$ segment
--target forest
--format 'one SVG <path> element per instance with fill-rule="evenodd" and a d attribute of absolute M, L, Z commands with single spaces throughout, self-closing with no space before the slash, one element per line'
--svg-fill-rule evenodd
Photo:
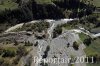
<path fill-rule="evenodd" d="M 10 3 L 5 6 L 7 6 L 7 7 L 4 8 L 4 7 L 5 5 L 1 6 L 3 7 L 3 9 L 0 9 L 0 25 L 2 28 L 1 30 L 0 28 L 0 32 L 1 32 L 8 28 L 9 27 L 19 23 L 25 22 L 24 23 L 34 20 L 39 20 L 50 19 L 54 19 L 56 20 L 66 18 L 77 18 L 81 19 L 81 18 L 89 15 L 93 13 L 96 8 L 93 4 L 92 1 L 82 0 L 46 0 L 46 2 L 44 2 L 41 0 L 5 0 L 4 1 L 2 0 L 0 3 L 1 4 L 5 4 L 5 2 L 6 1 L 6 3 Z M 13 3 L 13 5 L 8 5 L 12 3 Z M 42 3 L 41 3 L 37 1 L 41 1 Z M 12 7 L 7 8 L 9 7 L 8 6 L 10 6 Z M 15 6 L 14 4 L 15 2 Z"/>
<path fill-rule="evenodd" d="M 10 9 L 6 9 L 2 11 L 0 11 L 0 23 L 4 23 L 6 22 L 12 24 L 23 22 L 27 22 L 32 20 L 43 19 L 54 19 L 69 18 L 75 18 L 79 17 L 80 18 L 87 15 L 91 14 L 95 9 L 95 5 L 94 7 L 93 4 L 89 3 L 90 4 L 86 4 L 82 1 L 78 0 L 65 0 L 59 1 L 55 0 L 51 2 L 53 2 L 53 4 L 39 4 L 34 0 L 29 0 L 29 1 L 25 3 L 21 3 L 21 0 L 16 0 L 17 5 L 18 3 L 18 8 L 12 10 L 9 8 Z"/>

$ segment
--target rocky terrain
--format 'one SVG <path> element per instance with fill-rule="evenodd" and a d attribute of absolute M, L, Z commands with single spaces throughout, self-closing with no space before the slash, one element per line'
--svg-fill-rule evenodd
<path fill-rule="evenodd" d="M 79 57 L 84 57 L 85 59 L 86 55 L 84 51 L 85 47 L 86 48 L 82 41 L 81 41 L 78 33 L 83 33 L 88 35 L 92 35 L 91 37 L 96 37 L 91 34 L 87 31 L 82 30 L 82 28 L 78 29 L 64 30 L 63 30 L 61 34 L 54 38 L 53 37 L 53 32 L 56 26 L 63 24 L 65 24 L 74 20 L 78 20 L 76 19 L 63 19 L 59 20 L 44 20 L 50 24 L 49 28 L 46 29 L 46 31 L 44 30 L 43 29 L 44 33 L 43 32 L 35 34 L 37 32 L 28 31 L 24 31 L 14 32 L 14 30 L 23 26 L 24 24 L 23 25 L 19 24 L 19 27 L 17 24 L 17 27 L 15 26 L 12 27 L 7 30 L 2 34 L 0 36 L 0 42 L 2 46 L 3 42 L 9 41 L 14 42 L 15 39 L 18 43 L 23 43 L 28 42 L 33 44 L 32 49 L 27 55 L 22 57 L 20 60 L 20 66 L 26 66 L 24 65 L 33 66 L 47 66 L 45 65 L 49 66 L 68 66 L 72 65 L 77 66 L 86 66 L 86 63 L 85 62 L 83 63 L 80 62 L 78 63 L 75 62 L 75 58 L 73 64 L 72 62 L 73 60 L 71 59 L 64 63 L 63 62 L 65 61 L 61 62 L 60 63 L 61 59 L 61 58 L 64 59 L 74 58 Z M 47 62 L 46 61 L 44 65 L 44 63 L 43 59 L 51 59 L 49 58 L 54 59 L 55 59 L 59 58 L 60 60 L 57 60 L 56 59 L 55 63 Z M 74 48 L 74 43 L 78 44 L 78 49 L 76 48 Z M 32 24 L 33 24 L 38 22 L 39 21 L 31 21 L 33 22 L 28 22 Z M 35 61 L 35 57 L 38 57 L 37 61 L 36 59 Z M 41 23 L 41 22 L 38 23 L 42 24 Z M 46 35 L 45 36 L 45 37 L 42 36 Z M 28 61 L 32 60 L 31 61 L 31 62 Z M 58 62 L 56 61 L 60 61 Z"/>

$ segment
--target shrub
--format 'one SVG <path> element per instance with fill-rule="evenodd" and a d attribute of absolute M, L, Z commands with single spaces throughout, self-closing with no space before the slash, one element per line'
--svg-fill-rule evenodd
<path fill-rule="evenodd" d="M 75 41 L 73 44 L 73 48 L 76 50 L 80 49 L 79 48 L 79 46 L 77 42 Z"/>
<path fill-rule="evenodd" d="M 55 38 L 62 33 L 62 27 L 59 25 L 54 29 L 53 34 L 53 38 Z"/>
<path fill-rule="evenodd" d="M 28 41 L 29 42 L 25 42 L 25 46 L 33 46 L 33 43 L 31 43 Z"/>
<path fill-rule="evenodd" d="M 88 38 L 86 39 L 82 42 L 88 46 L 91 44 L 91 40 L 93 39 L 90 38 Z"/>
<path fill-rule="evenodd" d="M 7 48 L 9 49 L 5 49 L 3 50 L 4 54 L 1 56 L 6 57 L 13 57 L 17 54 L 15 50 L 16 49 Z"/>

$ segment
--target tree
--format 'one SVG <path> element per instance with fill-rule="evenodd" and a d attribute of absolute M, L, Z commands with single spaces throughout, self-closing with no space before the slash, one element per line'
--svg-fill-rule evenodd
<path fill-rule="evenodd" d="M 43 58 L 46 58 L 48 55 L 48 51 L 50 50 L 50 46 L 48 45 L 46 48 L 46 50 L 44 52 Z"/>
<path fill-rule="evenodd" d="M 70 45 L 70 44 L 69 42 L 67 45 L 67 49 Z"/>
<path fill-rule="evenodd" d="M 73 44 L 73 48 L 76 50 L 80 49 L 79 48 L 79 46 L 77 42 L 75 41 Z"/>
<path fill-rule="evenodd" d="M 62 27 L 59 25 L 54 29 L 53 34 L 53 38 L 54 38 L 61 34 L 62 32 Z"/>
<path fill-rule="evenodd" d="M 38 46 L 38 40 L 34 45 L 35 47 Z"/>
<path fill-rule="evenodd" d="M 29 42 L 29 41 L 27 42 L 25 42 L 25 46 L 32 46 L 34 44 Z"/>
<path fill-rule="evenodd" d="M 90 38 L 88 38 L 86 39 L 82 42 L 88 46 L 91 44 L 91 40 L 93 39 Z"/>

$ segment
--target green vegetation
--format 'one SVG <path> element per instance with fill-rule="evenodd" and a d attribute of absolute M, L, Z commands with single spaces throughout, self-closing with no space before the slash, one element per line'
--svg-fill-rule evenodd
<path fill-rule="evenodd" d="M 57 28 L 56 26 L 53 32 L 53 38 L 57 37 L 59 35 L 65 30 L 69 30 L 77 28 L 78 20 L 74 20 L 65 24 L 57 25 Z"/>
<path fill-rule="evenodd" d="M 64 28 L 68 30 L 74 29 L 73 25 L 65 24 L 64 23 L 63 28 Z"/>
<path fill-rule="evenodd" d="M 74 66 L 74 64 L 71 64 L 71 66 Z"/>
<path fill-rule="evenodd" d="M 89 36 L 83 33 L 79 33 L 79 35 L 80 39 L 84 42 L 85 39 L 89 38 Z"/>
<path fill-rule="evenodd" d="M 82 33 L 79 34 L 80 38 L 86 46 L 86 48 L 84 50 L 86 54 L 87 57 L 92 57 L 92 55 L 95 59 L 94 58 L 94 63 L 93 64 L 89 63 L 88 62 L 87 66 L 100 66 L 100 64 L 98 63 L 100 59 L 100 38 L 94 38 L 92 39 L 88 36 Z M 91 60 L 90 59 L 90 61 L 91 61 Z M 97 62 L 97 63 L 96 64 L 96 62 Z"/>
<path fill-rule="evenodd" d="M 100 0 L 93 0 L 93 2 L 96 7 L 100 7 Z"/>
<path fill-rule="evenodd" d="M 97 38 L 93 40 L 92 41 L 91 43 L 85 50 L 87 56 L 94 55 L 92 56 L 96 55 L 99 55 L 100 57 L 100 38 Z"/>
<path fill-rule="evenodd" d="M 0 11 L 2 11 L 6 9 L 11 9 L 12 10 L 18 8 L 18 4 L 14 2 L 11 0 L 1 0 L 0 3 Z"/>
<path fill-rule="evenodd" d="M 10 48 L 5 48 L 3 51 L 3 55 L 1 56 L 6 57 L 15 57 L 15 56 L 17 53 L 17 51 L 15 47 L 8 47 Z"/>
<path fill-rule="evenodd" d="M 88 62 L 87 66 L 99 66 L 100 64 L 98 63 L 100 59 L 100 38 L 99 37 L 97 38 L 91 38 L 88 36 L 82 33 L 79 34 L 79 35 L 81 39 L 86 46 L 86 48 L 84 50 L 86 54 L 87 57 L 94 57 L 94 63 L 93 64 L 89 63 Z M 91 60 L 90 59 L 90 61 L 91 61 Z"/>
<path fill-rule="evenodd" d="M 98 55 L 100 55 L 100 38 L 97 38 L 91 39 L 89 36 L 82 33 L 79 34 L 81 40 L 82 40 L 84 44 L 86 44 L 87 47 L 86 47 L 85 51 L 87 56 L 89 56 L 93 55 L 93 56 L 97 54 Z"/>
<path fill-rule="evenodd" d="M 48 27 L 49 29 L 49 25 L 50 26 L 48 22 L 42 21 L 41 22 L 37 22 L 32 24 L 32 23 L 27 24 L 26 22 L 21 28 L 16 28 L 18 29 L 13 30 L 13 32 L 24 31 L 30 31 L 37 32 L 35 31 L 42 32 L 44 29 L 45 31 Z"/>
<path fill-rule="evenodd" d="M 80 0 L 59 0 L 61 1 L 57 0 L 53 0 L 52 3 L 54 4 L 48 4 L 46 3 L 51 3 L 51 0 L 30 0 L 26 2 L 26 0 L 23 0 L 23 2 L 21 2 L 22 0 L 13 1 L 11 0 L 7 1 L 9 0 L 1 0 L 4 1 L 4 2 L 5 3 L 1 4 L 1 8 L 0 9 L 4 10 L 0 13 L 0 22 L 4 23 L 8 23 L 10 25 L 15 25 L 16 23 L 27 22 L 38 19 L 57 19 L 66 18 L 66 16 L 68 14 L 70 15 L 68 16 L 67 17 L 68 18 L 81 18 L 85 16 L 87 16 L 93 13 L 94 9 L 94 6 L 90 4 L 92 4 L 93 3 L 85 4 L 84 2 L 80 2 Z M 7 8 L 6 9 L 6 10 L 3 9 Z M 44 4 L 41 4 L 42 3 Z"/>
<path fill-rule="evenodd" d="M 99 64 L 100 58 L 100 38 L 96 38 L 92 40 L 91 44 L 84 49 L 85 53 L 86 53 L 87 57 L 89 57 L 93 56 L 94 58 L 94 63 L 93 64 L 89 63 L 88 62 L 87 66 L 100 66 L 100 62 Z"/>
<path fill-rule="evenodd" d="M 1 0 L 0 3 L 0 24 L 1 22 L 0 27 L 1 25 L 0 32 L 1 32 L 8 28 L 9 26 L 14 25 L 18 23 L 24 22 L 28 22 L 33 20 L 36 19 L 57 19 L 66 18 L 66 14 L 67 16 L 67 18 L 80 18 L 80 20 L 75 22 L 72 22 L 68 24 L 60 25 L 55 28 L 53 33 L 53 37 L 56 37 L 62 33 L 62 27 L 69 30 L 70 29 L 77 28 L 77 23 L 78 23 L 83 27 L 86 29 L 92 31 L 90 30 L 94 28 L 98 28 L 99 25 L 100 27 L 100 14 L 99 17 L 93 14 L 91 13 L 93 13 L 95 9 L 94 6 L 99 7 L 100 7 L 99 0 L 93 0 L 93 4 L 95 5 L 92 5 L 92 0 L 87 4 L 83 3 L 85 2 L 80 2 L 80 0 L 64 0 L 64 3 L 62 0 L 58 1 L 55 1 L 51 2 L 51 0 L 32 0 L 32 2 L 23 3 L 23 4 L 20 2 L 15 2 L 12 0 Z M 17 64 L 19 63 L 17 62 L 15 62 L 20 60 L 21 56 L 27 55 L 28 51 L 27 51 L 29 46 L 32 46 L 32 44 L 26 43 L 22 46 L 19 47 L 19 45 L 15 40 L 15 43 L 16 47 L 8 47 L 0 48 L 0 65 L 5 66 L 16 66 L 14 65 L 9 65 L 9 62 L 4 61 L 8 59 L 9 59 L 9 57 L 13 57 L 11 58 L 10 58 L 13 62 L 13 58 L 15 60 L 14 63 Z M 79 35 L 84 44 L 88 45 L 87 46 L 87 48 L 85 50 L 87 56 L 92 56 L 90 55 L 96 56 L 96 55 L 100 56 L 100 38 L 94 39 L 94 40 L 92 39 L 88 36 L 84 34 L 80 33 Z M 16 31 L 14 32 L 21 31 L 35 31 L 42 32 L 42 31 L 47 29 L 50 25 L 46 22 L 43 22 L 39 23 L 29 24 L 25 23 L 22 27 L 23 28 L 19 28 L 13 31 Z M 73 45 L 74 49 L 78 50 L 78 46 L 79 46 L 76 41 L 75 43 L 74 41 Z M 51 48 L 47 47 L 47 51 L 45 51 L 45 55 L 44 56 L 46 57 L 47 52 Z M 37 42 L 35 46 L 39 45 L 38 44 Z M 99 65 L 95 65 L 93 66 L 97 66 Z M 85 1 L 89 2 L 87 0 Z M 18 0 L 20 1 L 22 0 Z M 92 66 L 91 64 L 90 66 Z M 1 26 L 2 25 L 4 26 Z"/>
<path fill-rule="evenodd" d="M 79 20 L 79 24 L 81 24 L 81 26 L 88 30 L 90 30 L 96 27 L 97 27 L 97 26 L 99 22 L 98 19 L 97 21 L 98 16 L 94 14 L 90 14 L 92 15 L 88 15 L 87 17 L 84 17 Z"/>
<path fill-rule="evenodd" d="M 28 51 L 27 50 L 24 46 L 19 46 L 17 51 L 18 55 L 22 56 L 20 57 L 27 55 Z"/>
<path fill-rule="evenodd" d="M 53 2 L 50 0 L 34 0 L 37 2 L 35 3 L 42 4 L 51 4 Z"/>
<path fill-rule="evenodd" d="M 25 46 L 33 46 L 33 43 L 31 43 L 28 41 L 29 42 L 25 42 Z"/>
<path fill-rule="evenodd" d="M 3 66 L 17 66 L 19 62 L 19 61 L 23 55 L 24 56 L 25 56 L 31 51 L 32 47 L 31 48 L 32 44 L 31 46 L 28 42 L 27 45 L 23 43 L 24 44 L 20 43 L 22 44 L 18 43 L 15 47 L 14 43 L 10 43 L 12 44 L 5 44 L 2 46 L 0 46 L 0 65 Z M 29 44 L 29 45 L 28 46 L 28 44 Z"/>
<path fill-rule="evenodd" d="M 53 32 L 53 38 L 55 38 L 62 33 L 62 29 L 61 25 L 57 25 L 59 26 L 56 26 Z"/>
<path fill-rule="evenodd" d="M 65 24 L 63 24 L 60 26 L 66 29 L 69 30 L 77 28 L 79 20 L 78 22 L 78 20 L 74 20 Z"/>
<path fill-rule="evenodd" d="M 48 55 L 49 49 L 50 51 L 50 47 L 49 44 L 46 48 L 45 52 L 44 50 L 44 56 L 43 54 L 42 58 L 46 58 Z"/>
<path fill-rule="evenodd" d="M 100 66 L 100 63 L 96 63 L 94 64 L 90 63 L 92 64 L 88 63 L 87 66 Z"/>
<path fill-rule="evenodd" d="M 73 44 L 73 48 L 76 50 L 80 49 L 79 48 L 79 44 L 75 41 Z"/>

